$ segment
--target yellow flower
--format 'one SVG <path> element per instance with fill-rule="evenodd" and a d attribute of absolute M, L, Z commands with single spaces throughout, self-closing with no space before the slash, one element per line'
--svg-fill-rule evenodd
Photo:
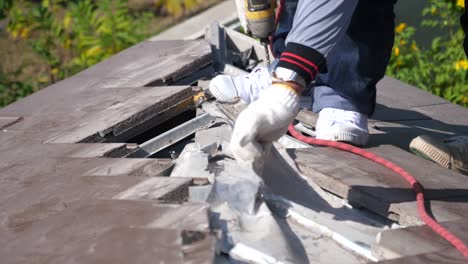
<path fill-rule="evenodd" d="M 64 28 L 67 29 L 69 28 L 71 20 L 71 18 L 70 14 L 67 13 L 64 18 L 63 20 Z"/>
<path fill-rule="evenodd" d="M 64 43 L 64 47 L 65 49 L 69 49 L 72 45 L 73 43 L 71 39 L 69 38 L 67 38 Z"/>
<path fill-rule="evenodd" d="M 28 37 L 30 30 L 30 28 L 23 28 L 21 31 L 20 35 L 19 36 L 24 39 L 26 39 Z"/>
<path fill-rule="evenodd" d="M 464 0 L 457 0 L 456 6 L 457 5 L 459 7 L 464 8 L 465 7 L 465 3 Z"/>
<path fill-rule="evenodd" d="M 464 104 L 468 103 L 468 96 L 462 95 L 462 99 L 461 97 L 462 101 L 462 103 L 466 103 Z"/>
<path fill-rule="evenodd" d="M 395 46 L 394 51 L 395 56 L 399 56 L 400 52 L 400 50 L 397 46 L 396 48 Z"/>
<path fill-rule="evenodd" d="M 407 44 L 408 43 L 404 40 L 400 40 L 399 43 L 400 46 L 403 46 Z"/>
<path fill-rule="evenodd" d="M 96 56 L 102 52 L 102 50 L 100 46 L 94 46 L 92 47 L 87 50 L 86 50 L 85 54 L 87 57 L 91 57 Z"/>
<path fill-rule="evenodd" d="M 45 83 L 49 82 L 49 77 L 48 77 L 44 75 L 42 76 L 41 76 L 36 80 L 41 83 Z"/>
<path fill-rule="evenodd" d="M 397 33 L 400 33 L 405 30 L 406 26 L 407 26 L 406 23 L 400 23 L 395 29 Z"/>
<path fill-rule="evenodd" d="M 468 60 L 461 60 L 455 63 L 455 68 L 457 71 L 460 70 L 468 70 Z"/>
<path fill-rule="evenodd" d="M 418 51 L 419 49 L 416 44 L 417 43 L 413 43 L 411 46 L 411 49 L 415 51 Z"/>
<path fill-rule="evenodd" d="M 57 75 L 59 71 L 58 70 L 57 68 L 53 68 L 52 70 L 51 68 L 51 74 L 53 75 Z"/>

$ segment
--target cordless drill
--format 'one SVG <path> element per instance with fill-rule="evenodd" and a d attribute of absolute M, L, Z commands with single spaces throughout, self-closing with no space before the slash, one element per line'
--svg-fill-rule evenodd
<path fill-rule="evenodd" d="M 276 0 L 245 0 L 246 15 L 248 30 L 253 37 L 259 38 L 261 43 L 264 47 L 267 60 L 267 63 L 270 64 L 270 59 L 268 47 L 269 43 L 269 38 L 273 33 L 275 29 L 275 16 Z"/>

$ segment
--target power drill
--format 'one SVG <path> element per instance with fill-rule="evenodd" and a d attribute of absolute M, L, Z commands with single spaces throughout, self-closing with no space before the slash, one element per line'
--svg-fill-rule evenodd
<path fill-rule="evenodd" d="M 270 59 L 268 47 L 269 43 L 269 38 L 273 33 L 275 29 L 275 16 L 276 0 L 245 0 L 246 15 L 247 21 L 248 29 L 253 37 L 259 38 L 261 43 L 264 47 L 268 65 L 270 64 Z"/>

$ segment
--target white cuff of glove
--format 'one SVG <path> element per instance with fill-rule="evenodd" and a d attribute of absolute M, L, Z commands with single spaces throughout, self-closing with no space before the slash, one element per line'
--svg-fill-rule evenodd
<path fill-rule="evenodd" d="M 299 109 L 299 95 L 295 90 L 283 84 L 273 84 L 267 89 L 263 91 L 259 99 L 248 106 L 239 116 L 236 122 L 231 141 L 230 148 L 232 153 L 237 160 L 252 162 L 256 163 L 260 162 L 263 163 L 263 158 L 268 152 L 272 142 L 278 140 L 287 130 L 288 125 L 293 121 Z"/>

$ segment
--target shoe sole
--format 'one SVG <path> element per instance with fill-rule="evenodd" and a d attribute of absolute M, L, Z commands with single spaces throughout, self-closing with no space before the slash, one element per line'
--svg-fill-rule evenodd
<path fill-rule="evenodd" d="M 232 97 L 230 97 L 226 95 L 222 91 L 223 89 L 219 87 L 219 84 L 215 85 L 210 83 L 209 88 L 208 88 L 211 94 L 215 97 L 217 101 L 224 103 L 233 103 L 237 102 L 240 98 L 238 96 Z M 233 84 L 234 86 L 234 84 L 232 81 L 232 79 L 230 79 Z"/>
<path fill-rule="evenodd" d="M 433 139 L 428 136 L 423 135 L 416 138 L 412 140 L 409 146 L 412 152 L 421 157 L 432 161 L 438 164 L 443 167 L 450 169 L 450 153 L 448 149 L 439 142 Z"/>

